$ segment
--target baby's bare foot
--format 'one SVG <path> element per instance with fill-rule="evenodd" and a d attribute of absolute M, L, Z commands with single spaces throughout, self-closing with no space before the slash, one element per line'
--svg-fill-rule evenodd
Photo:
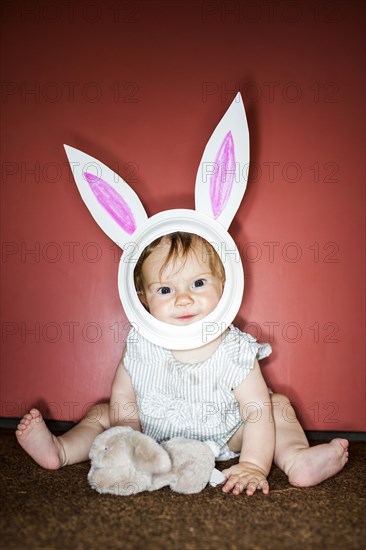
<path fill-rule="evenodd" d="M 48 429 L 44 421 L 40 412 L 36 409 L 31 409 L 22 419 L 18 425 L 15 433 L 19 443 L 26 452 L 42 467 L 48 469 L 59 469 L 65 462 L 63 450 L 61 444 L 58 440 Z"/>
<path fill-rule="evenodd" d="M 316 485 L 338 473 L 344 466 L 348 460 L 348 440 L 337 438 L 326 444 L 322 444 L 299 450 L 293 463 L 289 470 L 288 477 L 290 483 L 295 486 L 300 487 L 308 487 Z"/>

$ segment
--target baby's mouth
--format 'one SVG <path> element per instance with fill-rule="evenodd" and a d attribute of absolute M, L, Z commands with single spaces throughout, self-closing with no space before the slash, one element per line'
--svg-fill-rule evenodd
<path fill-rule="evenodd" d="M 189 322 L 193 320 L 197 317 L 197 314 L 184 314 L 186 315 L 178 316 L 176 319 L 180 321 L 187 322 Z"/>

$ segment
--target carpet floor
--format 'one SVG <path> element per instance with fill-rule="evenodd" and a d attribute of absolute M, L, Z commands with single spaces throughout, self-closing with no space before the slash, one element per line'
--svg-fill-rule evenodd
<path fill-rule="evenodd" d="M 273 467 L 269 477 L 271 491 L 269 497 L 259 493 L 251 497 L 226 495 L 218 488 L 209 487 L 197 495 L 179 495 L 166 488 L 150 493 L 143 493 L 126 497 L 100 495 L 90 488 L 86 480 L 89 464 L 85 463 L 68 467 L 57 471 L 47 471 L 37 466 L 20 448 L 11 430 L 0 430 L 1 511 L 1 532 L 0 547 L 5 550 L 59 550 L 172 549 L 176 550 L 237 549 L 259 550 L 286 549 L 305 549 L 318 550 L 335 549 L 360 550 L 366 547 L 365 512 L 366 475 L 365 470 L 366 443 L 354 442 L 350 444 L 350 459 L 344 470 L 336 476 L 313 488 L 298 489 L 289 485 L 285 476 L 278 468 Z M 221 469 L 236 462 L 219 463 Z"/>

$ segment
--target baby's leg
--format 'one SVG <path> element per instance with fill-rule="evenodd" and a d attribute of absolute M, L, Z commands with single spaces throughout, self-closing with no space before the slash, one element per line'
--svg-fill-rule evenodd
<path fill-rule="evenodd" d="M 109 404 L 94 405 L 83 420 L 70 430 L 61 436 L 57 437 L 52 434 L 47 427 L 40 413 L 37 409 L 33 409 L 25 415 L 18 425 L 16 435 L 19 443 L 28 454 L 42 467 L 48 469 L 57 469 L 63 466 L 84 461 L 88 459 L 89 451 L 92 443 L 95 437 L 110 426 L 109 417 Z"/>
<path fill-rule="evenodd" d="M 276 431 L 276 441 L 274 461 L 277 466 L 286 473 L 291 484 L 298 487 L 308 487 L 318 484 L 339 472 L 344 466 L 348 459 L 348 441 L 344 439 L 334 439 L 329 443 L 310 447 L 304 432 L 288 399 L 282 395 L 274 394 L 272 398 L 273 412 Z"/>

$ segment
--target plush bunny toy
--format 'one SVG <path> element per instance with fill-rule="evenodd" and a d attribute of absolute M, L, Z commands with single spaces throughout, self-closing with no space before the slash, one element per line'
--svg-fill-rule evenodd
<path fill-rule="evenodd" d="M 116 495 L 130 495 L 145 491 L 153 491 L 169 485 L 173 491 L 186 494 L 196 493 L 202 490 L 210 480 L 215 461 L 213 449 L 210 442 L 206 444 L 199 441 L 182 438 L 175 438 L 160 445 L 150 437 L 134 430 L 129 427 L 112 427 L 96 437 L 90 450 L 91 468 L 88 474 L 88 480 L 91 487 L 100 493 L 108 493 Z"/>

